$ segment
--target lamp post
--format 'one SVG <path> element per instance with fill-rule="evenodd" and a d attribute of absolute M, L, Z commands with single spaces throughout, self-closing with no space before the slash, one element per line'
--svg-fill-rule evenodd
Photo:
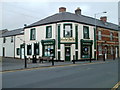
<path fill-rule="evenodd" d="M 96 37 L 97 38 L 96 36 L 97 26 L 96 18 L 98 14 L 107 13 L 105 10 L 104 12 L 96 13 L 94 14 L 95 22 L 95 32 L 94 30 L 95 42 L 94 40 L 95 43 L 93 44 L 96 44 L 94 47 L 95 47 L 95 52 L 94 50 L 95 56 L 96 57 L 97 57 L 97 53 L 96 55 L 97 51 L 97 44 Z M 97 58 L 95 58 L 95 59 L 96 59 Z"/>

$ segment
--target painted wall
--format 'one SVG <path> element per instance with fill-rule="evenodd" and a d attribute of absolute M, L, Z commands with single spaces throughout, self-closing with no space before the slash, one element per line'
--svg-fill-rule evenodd
<path fill-rule="evenodd" d="M 120 30 L 118 34 L 119 34 L 118 37 L 119 35 L 119 57 L 120 57 Z"/>
<path fill-rule="evenodd" d="M 15 56 L 16 58 L 20 58 L 20 55 L 17 55 L 17 48 L 20 48 L 20 45 L 23 44 L 24 39 L 24 35 L 18 35 L 16 36 L 15 37 Z"/>
<path fill-rule="evenodd" d="M 55 39 L 56 44 L 55 48 L 56 46 L 55 54 L 56 52 L 56 56 L 58 59 L 57 51 L 62 51 L 61 52 L 61 54 L 60 59 L 63 60 L 65 59 L 65 52 L 64 48 L 65 50 L 64 44 L 60 44 L 62 45 L 59 47 L 62 47 L 58 50 L 57 39 L 57 25 L 61 24 L 60 25 L 60 29 L 61 35 L 60 33 L 61 37 L 60 35 L 61 39 L 63 36 L 63 24 L 66 23 L 72 23 L 73 31 L 73 37 L 75 37 L 75 25 L 77 24 L 78 26 L 78 56 L 79 60 L 81 57 L 80 52 L 81 54 L 81 49 L 80 49 L 81 47 L 80 40 L 83 39 L 83 26 L 88 26 L 89 28 L 90 39 L 88 40 L 94 40 L 94 30 L 93 28 L 95 27 L 91 26 L 77 23 L 69 22 L 60 22 L 62 23 L 52 24 L 39 26 L 30 28 L 26 28 L 25 31 L 25 40 L 26 44 L 32 44 L 32 52 L 33 50 L 33 43 L 38 42 L 40 43 L 40 56 L 42 56 L 42 49 L 41 40 L 47 40 L 46 37 L 46 26 L 52 26 L 52 38 L 48 38 L 51 39 Z M 30 29 L 33 29 L 31 28 L 36 28 L 36 40 L 30 40 Z M 75 44 L 72 44 L 71 47 L 71 59 L 73 59 L 73 55 L 75 55 L 75 49 L 76 51 L 75 46 Z M 94 42 L 92 46 L 92 51 L 94 51 Z M 94 58 L 94 52 L 92 52 L 92 58 Z M 31 55 L 29 56 L 26 57 L 32 57 Z M 27 55 L 27 53 L 25 54 Z M 32 54 L 33 56 L 33 53 Z"/>
<path fill-rule="evenodd" d="M 7 37 L 6 36 L 6 41 L 7 42 L 3 43 L 3 47 L 5 48 L 5 57 L 14 57 L 14 49 L 15 43 L 14 45 L 15 41 L 15 37 L 13 35 L 13 42 L 11 42 L 11 36 Z"/>
<path fill-rule="evenodd" d="M 3 38 L 0 37 L 0 56 L 3 56 L 2 52 L 3 54 L 3 48 L 2 50 L 3 46 Z"/>
<path fill-rule="evenodd" d="M 27 49 L 27 45 L 32 44 L 32 55 L 35 53 L 33 53 L 34 47 L 34 43 L 39 42 L 39 47 L 40 51 L 39 49 L 39 55 L 42 56 L 42 49 L 41 40 L 47 40 L 52 39 L 56 39 L 56 33 L 55 35 L 56 30 L 55 32 L 56 28 L 56 24 L 50 24 L 48 25 L 44 25 L 30 28 L 25 29 L 25 37 L 26 47 Z M 52 26 L 52 38 L 46 38 L 46 26 Z M 30 40 L 30 30 L 33 28 L 37 29 L 36 30 L 36 40 Z M 27 53 L 26 51 L 27 58 L 30 57 L 32 57 L 31 55 L 27 55 Z M 38 57 L 38 56 L 37 55 L 37 57 Z"/>

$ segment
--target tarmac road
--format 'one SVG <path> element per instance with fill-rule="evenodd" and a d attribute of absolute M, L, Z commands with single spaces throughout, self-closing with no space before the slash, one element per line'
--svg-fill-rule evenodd
<path fill-rule="evenodd" d="M 35 69 L 19 71 L 7 72 L 2 74 L 3 86 L 3 88 L 112 88 L 118 81 L 118 62 L 116 59 L 115 61 L 105 62 L 106 63 L 83 64 L 71 66 L 53 67 L 39 69 Z"/>

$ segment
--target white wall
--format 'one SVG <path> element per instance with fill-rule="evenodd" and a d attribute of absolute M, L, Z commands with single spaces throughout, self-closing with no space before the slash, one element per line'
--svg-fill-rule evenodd
<path fill-rule="evenodd" d="M 75 37 L 75 25 L 77 24 L 78 26 L 78 56 L 79 60 L 81 57 L 81 53 L 80 55 L 81 51 L 81 45 L 80 40 L 83 39 L 83 26 L 88 26 L 89 28 L 90 39 L 88 40 L 93 40 L 93 41 L 94 42 L 94 28 L 93 30 L 94 26 L 92 26 L 76 23 L 70 22 L 60 22 L 62 23 L 53 24 L 38 26 L 30 28 L 26 28 L 25 31 L 25 40 L 26 44 L 31 44 L 37 42 L 41 43 L 40 44 L 40 56 L 42 56 L 42 49 L 41 40 L 47 40 L 46 37 L 46 26 L 52 26 L 52 38 L 48 38 L 51 39 L 55 39 L 57 40 L 56 36 L 57 34 L 57 25 L 61 24 L 60 25 L 60 29 L 61 33 L 60 35 L 62 36 L 60 36 L 62 39 L 63 35 L 63 24 L 66 23 L 72 23 L 73 29 L 73 37 Z M 65 52 L 64 48 L 65 50 L 64 44 L 61 44 L 61 49 L 57 50 L 56 50 L 55 54 L 56 53 L 57 56 L 57 51 L 61 51 L 61 60 L 64 60 L 65 58 L 65 54 L 64 50 Z M 30 29 L 31 29 L 34 28 L 36 29 L 36 40 L 30 40 Z M 75 45 L 73 44 L 70 46 L 72 47 L 71 50 L 71 59 L 73 59 L 73 55 L 75 55 L 75 51 L 77 51 L 75 48 Z M 93 50 L 92 54 L 92 58 L 94 58 L 94 43 L 93 44 L 92 47 L 92 52 Z M 57 44 L 56 44 L 56 49 L 58 49 L 57 45 L 58 46 Z M 27 56 L 30 57 L 32 56 Z"/>
<path fill-rule="evenodd" d="M 14 57 L 14 42 L 15 44 L 14 39 L 14 35 L 13 38 L 13 42 L 11 42 L 11 36 L 7 37 L 6 36 L 6 41 L 7 42 L 3 43 L 3 47 L 5 48 L 5 57 Z"/>
<path fill-rule="evenodd" d="M 3 43 L 3 39 L 4 38 L 0 37 L 0 56 L 3 56 L 2 52 L 3 54 L 3 48 L 2 50 L 3 46 L 2 47 Z"/>
<path fill-rule="evenodd" d="M 120 56 L 120 30 L 119 32 L 119 58 Z"/>
<path fill-rule="evenodd" d="M 20 55 L 17 55 L 17 48 L 20 48 L 20 45 L 23 44 L 24 39 L 24 35 L 16 35 L 15 38 L 15 56 L 16 58 L 20 58 Z"/>
<path fill-rule="evenodd" d="M 41 40 L 42 40 L 55 39 L 56 37 L 55 31 L 56 29 L 56 24 L 47 24 L 49 25 L 44 25 L 30 28 L 25 29 L 25 38 L 26 46 L 28 44 L 32 44 L 32 48 L 33 46 L 33 43 L 38 42 L 39 42 L 39 46 L 40 50 L 39 50 L 40 52 L 40 56 L 42 56 L 42 49 Z M 48 38 L 46 39 L 46 26 L 52 26 L 52 38 Z M 36 40 L 30 40 L 30 30 L 33 28 L 37 29 L 36 30 Z M 33 57 L 31 55 L 29 56 L 26 57 Z M 33 47 L 32 49 L 33 52 Z M 25 54 L 27 55 L 27 53 Z M 33 56 L 33 53 L 32 54 Z"/>

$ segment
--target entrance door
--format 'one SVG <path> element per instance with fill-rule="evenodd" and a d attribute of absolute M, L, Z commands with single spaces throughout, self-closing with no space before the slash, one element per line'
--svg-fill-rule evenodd
<path fill-rule="evenodd" d="M 3 57 L 5 57 L 5 48 L 3 46 Z"/>
<path fill-rule="evenodd" d="M 118 50 L 116 46 L 116 58 L 118 58 L 118 51 L 117 53 Z"/>
<path fill-rule="evenodd" d="M 24 59 L 24 48 L 21 48 L 21 59 Z"/>
<path fill-rule="evenodd" d="M 70 56 L 71 58 L 71 51 L 70 47 L 65 47 L 65 61 L 70 61 L 71 60 Z"/>

